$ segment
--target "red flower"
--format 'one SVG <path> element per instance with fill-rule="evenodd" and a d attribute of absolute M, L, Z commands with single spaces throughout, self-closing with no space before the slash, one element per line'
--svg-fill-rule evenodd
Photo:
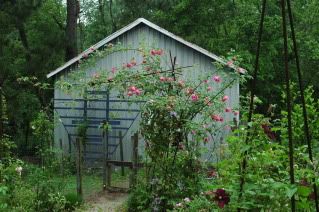
<path fill-rule="evenodd" d="M 239 115 L 239 111 L 235 111 L 232 113 L 236 116 Z"/>
<path fill-rule="evenodd" d="M 192 94 L 191 97 L 192 101 L 194 102 L 198 101 L 199 97 L 197 94 Z"/>
<path fill-rule="evenodd" d="M 131 86 L 129 89 L 130 91 L 135 92 L 137 88 L 135 86 Z"/>
<path fill-rule="evenodd" d="M 137 89 L 136 88 L 135 93 L 136 95 L 140 95 L 141 94 L 141 90 Z"/>
<path fill-rule="evenodd" d="M 229 98 L 226 94 L 222 99 L 223 102 L 226 102 Z"/>
<path fill-rule="evenodd" d="M 166 80 L 166 78 L 161 76 L 160 79 L 160 81 L 165 82 Z"/>
<path fill-rule="evenodd" d="M 214 121 L 218 121 L 222 122 L 223 120 L 223 118 L 219 115 L 211 115 L 211 117 Z"/>
<path fill-rule="evenodd" d="M 225 112 L 231 112 L 233 110 L 229 107 L 227 107 L 226 109 L 225 107 Z"/>
<path fill-rule="evenodd" d="M 134 95 L 133 94 L 133 92 L 129 91 L 128 91 L 127 95 L 130 96 Z"/>
<path fill-rule="evenodd" d="M 215 168 L 210 169 L 212 170 L 208 170 L 207 175 L 207 177 L 212 178 L 214 178 L 218 176 L 217 172 Z"/>
<path fill-rule="evenodd" d="M 215 76 L 212 78 L 215 82 L 219 82 L 217 83 L 221 82 L 221 80 L 220 76 Z"/>
<path fill-rule="evenodd" d="M 215 196 L 214 199 L 217 203 L 219 208 L 224 208 L 224 206 L 228 204 L 230 200 L 230 197 L 228 193 L 223 189 L 218 189 L 214 192 Z"/>
<path fill-rule="evenodd" d="M 261 125 L 263 129 L 265 134 L 272 140 L 275 140 L 276 138 L 275 134 L 272 130 L 271 132 L 271 129 L 268 125 L 264 124 Z"/>
<path fill-rule="evenodd" d="M 151 55 L 153 56 L 158 55 L 162 55 L 163 54 L 163 50 L 162 49 L 158 50 L 152 49 L 150 52 Z"/>

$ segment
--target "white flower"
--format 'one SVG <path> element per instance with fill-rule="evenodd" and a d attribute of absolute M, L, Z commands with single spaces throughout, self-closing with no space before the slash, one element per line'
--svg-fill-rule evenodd
<path fill-rule="evenodd" d="M 191 200 L 187 197 L 185 198 L 184 199 L 185 202 L 190 202 Z"/>
<path fill-rule="evenodd" d="M 18 168 L 17 166 L 15 170 L 19 175 L 20 177 L 23 169 L 21 166 L 18 166 Z"/>
<path fill-rule="evenodd" d="M 177 202 L 176 207 L 182 207 L 183 206 L 182 203 L 178 203 Z"/>

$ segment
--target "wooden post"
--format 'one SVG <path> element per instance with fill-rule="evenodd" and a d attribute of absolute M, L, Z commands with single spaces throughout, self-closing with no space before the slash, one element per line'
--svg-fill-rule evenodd
<path fill-rule="evenodd" d="M 109 135 L 105 132 L 103 132 L 103 190 L 106 190 L 107 186 L 107 174 L 108 170 L 107 172 L 108 162 L 108 155 L 107 153 L 108 149 L 107 147 L 108 145 L 106 137 Z"/>
<path fill-rule="evenodd" d="M 72 148 L 71 137 L 68 133 L 68 138 L 69 152 L 69 157 L 70 157 L 72 153 Z"/>
<path fill-rule="evenodd" d="M 81 198 L 83 194 L 82 185 L 82 139 L 78 138 L 76 138 L 77 154 L 76 160 L 77 162 L 77 193 Z"/>
<path fill-rule="evenodd" d="M 112 171 L 112 164 L 111 163 L 107 163 L 107 187 L 110 188 L 111 187 L 111 183 Z"/>
<path fill-rule="evenodd" d="M 60 167 L 60 173 L 62 177 L 64 174 L 64 169 L 63 165 L 64 159 L 64 152 L 62 139 L 59 139 L 60 143 L 61 158 Z"/>
<path fill-rule="evenodd" d="M 120 157 L 122 163 L 124 161 L 123 146 L 123 142 L 122 131 L 119 131 L 119 139 L 120 153 Z M 121 165 L 121 175 L 124 176 L 125 174 L 124 169 L 124 165 Z"/>
<path fill-rule="evenodd" d="M 111 184 L 110 179 L 111 181 L 111 178 L 108 173 L 112 174 L 110 172 L 109 163 L 108 165 L 109 156 L 108 141 L 109 137 L 108 128 L 106 132 L 105 130 L 103 133 L 103 151 L 104 155 L 103 160 L 103 190 L 106 190 L 107 185 L 109 185 Z M 107 92 L 106 101 L 106 123 L 104 124 L 109 124 L 109 92 Z"/>
<path fill-rule="evenodd" d="M 132 157 L 132 170 L 130 178 L 130 188 L 133 188 L 136 184 L 137 173 L 138 153 L 138 133 L 136 132 L 132 137 L 133 146 Z"/>

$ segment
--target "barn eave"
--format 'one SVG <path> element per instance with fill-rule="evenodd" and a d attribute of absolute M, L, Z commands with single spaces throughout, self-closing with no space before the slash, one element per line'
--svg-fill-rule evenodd
<path fill-rule="evenodd" d="M 137 20 L 115 32 L 84 51 L 74 58 L 70 60 L 63 65 L 48 74 L 47 73 L 47 78 L 50 78 L 61 72 L 67 68 L 83 58 L 83 56 L 88 54 L 92 51 L 91 48 L 98 49 L 116 38 L 142 23 L 155 30 L 191 48 L 214 60 L 223 64 L 226 64 L 225 60 L 210 52 L 200 47 L 181 38 L 151 22 L 143 18 L 138 18 Z"/>

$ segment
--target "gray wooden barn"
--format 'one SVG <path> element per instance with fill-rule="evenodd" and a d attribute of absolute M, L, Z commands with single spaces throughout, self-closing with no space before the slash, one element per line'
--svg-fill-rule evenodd
<path fill-rule="evenodd" d="M 88 95 L 99 95 L 99 98 L 86 101 L 81 98 L 74 99 L 72 96 L 68 95 L 55 87 L 54 96 L 55 125 L 54 134 L 55 144 L 61 145 L 65 153 L 72 153 L 74 150 L 74 145 L 77 134 L 77 127 L 85 115 L 89 124 L 87 134 L 87 140 L 85 144 L 84 160 L 90 164 L 94 164 L 102 161 L 103 155 L 103 139 L 99 126 L 104 120 L 108 120 L 112 127 L 112 131 L 108 137 L 108 153 L 111 160 L 120 160 L 119 148 L 120 132 L 122 137 L 123 142 L 124 160 L 130 162 L 132 154 L 132 147 L 131 138 L 132 134 L 138 130 L 139 122 L 139 107 L 135 104 L 128 104 L 124 101 L 119 99 L 113 94 L 107 95 L 105 91 L 90 91 Z M 186 78 L 196 79 L 199 70 L 204 71 L 211 71 L 216 69 L 212 62 L 217 61 L 224 63 L 223 59 L 194 44 L 190 43 L 143 18 L 140 18 L 114 33 L 92 46 L 95 49 L 102 48 L 108 44 L 121 42 L 123 46 L 138 48 L 140 44 L 161 48 L 166 52 L 171 52 L 172 56 L 176 56 L 179 66 L 190 66 L 197 64 L 196 72 L 189 71 L 182 76 Z M 133 52 L 121 52 L 109 55 L 96 62 L 95 66 L 86 71 L 91 75 L 97 70 L 102 67 L 110 71 L 112 67 L 120 66 L 126 61 L 130 61 L 132 57 L 136 57 Z M 55 80 L 59 80 L 61 76 L 67 79 L 69 71 L 76 71 L 78 62 L 82 57 L 90 52 L 90 48 L 47 75 L 48 79 L 54 77 Z M 232 87 L 226 90 L 225 94 L 229 96 L 231 100 L 226 104 L 235 109 L 239 103 L 239 82 Z M 229 114 L 225 114 L 225 120 L 233 120 L 233 115 Z M 227 133 L 227 129 L 219 135 L 222 139 Z M 139 145 L 140 152 L 143 152 L 143 145 Z M 169 66 L 169 64 L 163 64 L 163 66 Z M 114 117 L 110 113 L 116 114 Z"/>

